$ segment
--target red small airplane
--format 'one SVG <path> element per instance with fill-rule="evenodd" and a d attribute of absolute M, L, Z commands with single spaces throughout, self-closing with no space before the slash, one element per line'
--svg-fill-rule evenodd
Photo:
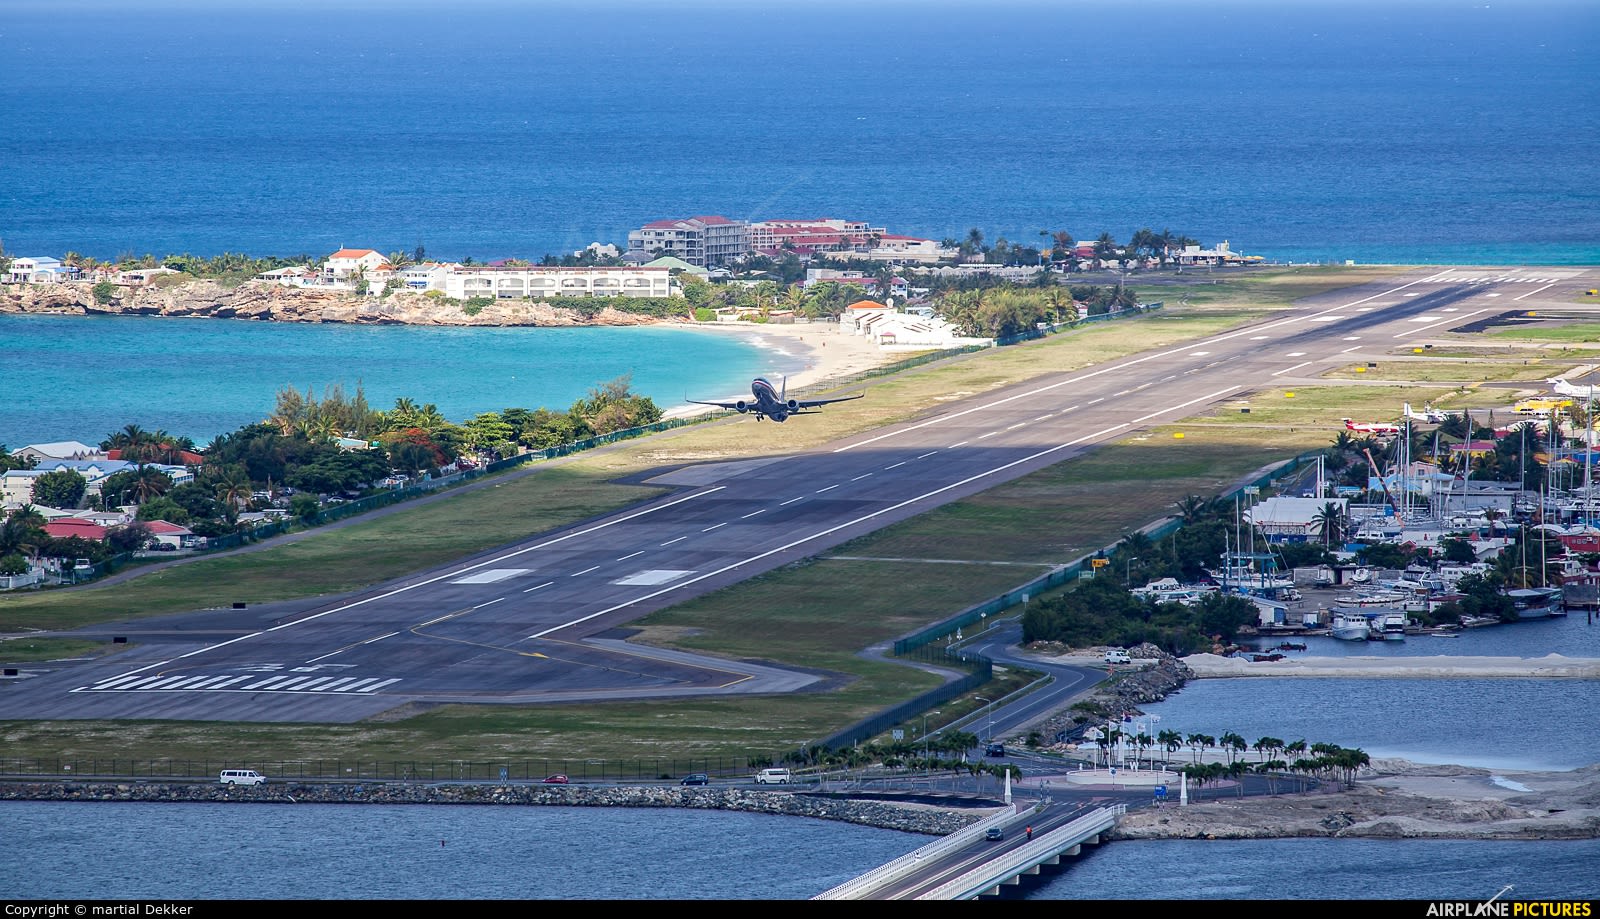
<path fill-rule="evenodd" d="M 1385 436 L 1390 435 L 1398 435 L 1401 431 L 1400 426 L 1395 424 L 1377 423 L 1358 423 L 1349 418 L 1344 418 L 1343 421 L 1347 430 L 1358 433 Z"/>

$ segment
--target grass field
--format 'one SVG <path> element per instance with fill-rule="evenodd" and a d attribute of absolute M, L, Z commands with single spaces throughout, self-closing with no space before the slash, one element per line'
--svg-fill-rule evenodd
<path fill-rule="evenodd" d="M 1402 401 L 1460 407 L 1483 394 L 1439 387 L 1334 384 L 1250 393 L 1203 416 L 1136 435 L 722 591 L 656 613 L 636 623 L 637 641 L 812 669 L 826 677 L 821 690 L 781 696 L 533 706 L 455 706 L 403 712 L 361 725 L 0 722 L 8 757 L 129 757 L 270 762 L 337 759 L 396 760 L 732 757 L 794 749 L 935 686 L 938 678 L 917 668 L 861 656 L 864 649 L 941 620 L 1167 514 L 1187 494 L 1211 497 L 1263 465 L 1330 444 L 1345 417 L 1393 417 Z M 350 590 L 615 509 L 656 492 L 647 485 L 621 484 L 657 467 L 759 456 L 778 457 L 884 424 L 917 417 L 943 401 L 1217 332 L 1283 307 L 1292 299 L 1385 275 L 1384 269 L 1286 271 L 1162 293 L 1168 310 L 904 371 L 868 384 L 868 398 L 836 406 L 803 424 L 765 425 L 755 440 L 749 419 L 691 426 L 551 464 L 549 468 L 346 529 L 312 534 L 294 545 L 167 569 L 109 588 L 0 597 L 0 632 L 53 628 L 249 601 L 318 596 Z M 936 725 L 982 704 L 966 698 L 942 705 Z"/>

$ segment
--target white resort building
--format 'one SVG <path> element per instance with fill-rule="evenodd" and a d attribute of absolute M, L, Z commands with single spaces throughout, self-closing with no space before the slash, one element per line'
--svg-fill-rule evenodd
<path fill-rule="evenodd" d="M 678 292 L 669 268 L 661 267 L 552 267 L 546 266 L 504 267 L 450 266 L 442 275 L 442 289 L 446 295 L 458 299 L 484 298 L 505 299 L 623 296 L 645 298 L 662 298 L 672 296 Z"/>

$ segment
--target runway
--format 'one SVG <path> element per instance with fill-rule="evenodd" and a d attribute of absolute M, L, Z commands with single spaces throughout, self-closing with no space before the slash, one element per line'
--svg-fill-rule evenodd
<path fill-rule="evenodd" d="M 169 719 L 250 722 L 354 722 L 409 703 L 530 703 L 794 691 L 818 682 L 815 674 L 638 647 L 616 640 L 615 629 L 646 614 L 757 575 L 1156 425 L 1173 422 L 1291 375 L 1304 378 L 1506 308 L 1506 288 L 1533 291 L 1527 280 L 1459 280 L 1449 271 L 1426 269 L 1393 281 L 1319 295 L 1246 328 L 949 403 L 931 414 L 776 461 L 732 462 L 676 471 L 651 481 L 676 488 L 659 500 L 289 615 L 229 611 L 130 623 L 118 629 L 135 647 L 106 659 L 32 666 L 0 695 L 0 719 Z M 1510 269 L 1494 277 L 1564 277 L 1576 286 L 1577 269 Z M 747 424 L 758 438 L 756 421 L 743 416 L 723 423 Z"/>

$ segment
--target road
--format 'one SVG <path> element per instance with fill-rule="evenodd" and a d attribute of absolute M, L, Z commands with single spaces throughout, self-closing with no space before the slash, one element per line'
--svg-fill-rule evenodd
<path fill-rule="evenodd" d="M 114 630 L 135 645 L 125 653 L 101 659 L 31 666 L 0 695 L 0 719 L 177 719 L 249 722 L 354 722 L 409 703 L 525 703 L 794 691 L 816 682 L 815 674 L 650 649 L 623 642 L 619 627 L 660 608 L 724 587 L 1154 426 L 1191 416 L 1259 388 L 1313 376 L 1507 309 L 1528 306 L 1527 295 L 1584 288 L 1583 269 L 1509 269 L 1470 280 L 1458 270 L 1420 270 L 1399 278 L 1316 296 L 1246 328 L 949 403 L 920 419 L 849 437 L 802 455 L 690 467 L 649 480 L 676 490 L 649 503 L 323 604 L 293 611 L 226 611 L 129 623 Z M 750 425 L 752 437 L 762 434 L 749 417 L 724 422 Z"/>

